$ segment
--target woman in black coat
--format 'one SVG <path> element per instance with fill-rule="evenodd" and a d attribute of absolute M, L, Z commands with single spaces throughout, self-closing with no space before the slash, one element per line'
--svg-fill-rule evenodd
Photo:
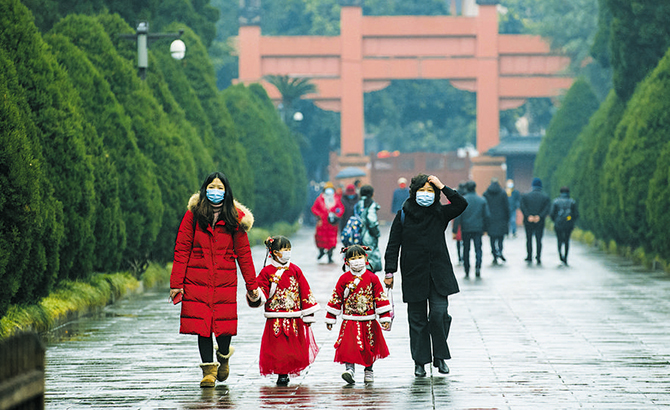
<path fill-rule="evenodd" d="M 393 287 L 393 274 L 397 271 L 399 253 L 401 269 L 403 301 L 408 304 L 408 315 L 410 327 L 410 347 L 415 366 L 415 375 L 421 377 L 426 375 L 424 365 L 431 362 L 431 350 L 433 364 L 442 373 L 448 373 L 449 369 L 443 360 L 451 358 L 447 343 L 451 317 L 448 313 L 448 296 L 457 293 L 459 289 L 447 248 L 444 233 L 450 221 L 462 213 L 467 206 L 467 201 L 456 191 L 446 186 L 436 177 L 420 174 L 411 179 L 410 196 L 396 215 L 392 224 L 389 240 L 385 254 L 386 285 Z M 440 204 L 440 191 L 446 196 L 451 204 L 445 205 Z"/>

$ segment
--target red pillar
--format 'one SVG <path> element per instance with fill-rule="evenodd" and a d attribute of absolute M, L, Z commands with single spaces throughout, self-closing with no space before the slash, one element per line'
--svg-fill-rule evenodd
<path fill-rule="evenodd" d="M 238 34 L 239 48 L 238 46 L 239 58 L 239 80 L 243 82 L 259 82 L 262 76 L 261 65 L 261 55 L 260 48 L 261 30 L 260 26 L 254 25 L 248 25 L 244 26 L 240 26 Z"/>
<path fill-rule="evenodd" d="M 478 59 L 477 84 L 477 139 L 476 148 L 482 154 L 499 143 L 499 124 L 500 120 L 499 107 L 499 73 L 498 50 L 498 26 L 496 5 L 480 5 L 477 20 L 477 47 L 476 51 Z"/>
<path fill-rule="evenodd" d="M 342 42 L 341 63 L 341 155 L 364 155 L 364 111 L 363 102 L 364 94 L 363 89 L 362 54 L 362 8 L 358 6 L 343 6 L 341 10 L 341 32 L 340 37 Z"/>

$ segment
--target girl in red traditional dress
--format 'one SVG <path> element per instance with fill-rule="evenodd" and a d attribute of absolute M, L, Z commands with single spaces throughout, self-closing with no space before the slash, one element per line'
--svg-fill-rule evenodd
<path fill-rule="evenodd" d="M 380 327 L 377 318 L 384 329 L 390 329 L 392 308 L 380 281 L 375 274 L 366 269 L 367 257 L 364 247 L 356 245 L 341 249 L 345 254 L 345 261 L 343 267 L 344 273 L 339 279 L 327 307 L 326 323 L 329 331 L 336 322 L 336 316 L 342 314 L 343 320 L 338 338 L 334 346 L 336 350 L 334 361 L 340 363 L 344 363 L 346 367 L 341 377 L 350 384 L 354 384 L 355 364 L 365 366 L 364 377 L 364 383 L 373 383 L 373 363 L 377 360 L 388 356 L 389 352 Z"/>
<path fill-rule="evenodd" d="M 300 268 L 290 262 L 291 242 L 284 236 L 274 236 L 265 241 L 271 263 L 264 267 L 256 279 L 265 299 L 265 315 L 267 319 L 261 343 L 259 366 L 261 375 L 278 374 L 277 385 L 288 385 L 290 375 L 297 375 L 314 361 L 319 350 L 310 327 L 315 320 L 314 313 L 320 309 Z"/>

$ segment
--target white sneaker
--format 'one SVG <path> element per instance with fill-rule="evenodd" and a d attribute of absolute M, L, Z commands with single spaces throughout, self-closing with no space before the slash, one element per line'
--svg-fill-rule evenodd
<path fill-rule="evenodd" d="M 354 371 L 350 369 L 348 369 L 343 373 L 342 374 L 342 378 L 349 384 L 355 384 L 354 375 Z"/>
<path fill-rule="evenodd" d="M 367 383 L 371 383 L 374 381 L 374 377 L 373 370 L 371 369 L 367 369 L 365 370 L 364 371 L 364 382 Z"/>

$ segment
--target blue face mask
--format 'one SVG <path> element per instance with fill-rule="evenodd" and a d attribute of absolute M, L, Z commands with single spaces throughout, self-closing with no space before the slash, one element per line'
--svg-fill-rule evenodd
<path fill-rule="evenodd" d="M 418 205 L 425 207 L 432 205 L 435 199 L 435 194 L 431 192 L 430 192 L 421 191 L 416 193 L 416 201 Z"/>
<path fill-rule="evenodd" d="M 348 195 L 347 197 L 352 200 L 356 197 L 355 193 L 354 195 Z"/>
<path fill-rule="evenodd" d="M 207 189 L 206 195 L 209 201 L 214 204 L 218 204 L 222 202 L 224 200 L 225 192 L 224 190 L 216 189 Z"/>

